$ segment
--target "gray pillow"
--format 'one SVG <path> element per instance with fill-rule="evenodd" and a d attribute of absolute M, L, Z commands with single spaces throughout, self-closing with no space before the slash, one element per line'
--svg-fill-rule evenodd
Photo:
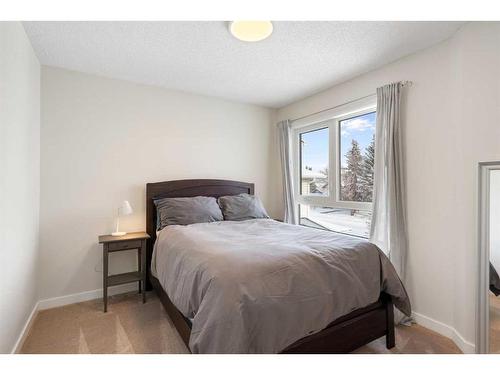
<path fill-rule="evenodd" d="M 239 195 L 219 197 L 218 202 L 222 210 L 224 216 L 224 220 L 239 221 L 260 218 L 269 218 L 269 217 L 259 198 L 253 195 L 245 194 L 239 194 Z"/>
<path fill-rule="evenodd" d="M 166 198 L 154 200 L 157 210 L 157 230 L 160 230 L 169 225 L 187 225 L 197 223 L 213 222 L 223 220 L 223 216 L 220 208 L 217 203 L 216 199 L 212 197 L 196 196 L 198 197 Z"/>

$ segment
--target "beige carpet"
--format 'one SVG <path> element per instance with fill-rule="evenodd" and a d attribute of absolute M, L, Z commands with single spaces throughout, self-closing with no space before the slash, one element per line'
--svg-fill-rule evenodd
<path fill-rule="evenodd" d="M 147 303 L 142 305 L 140 296 L 134 293 L 111 297 L 108 306 L 108 313 L 103 313 L 101 300 L 85 302 L 39 312 L 32 326 L 21 351 L 23 353 L 188 353 L 182 341 L 157 297 L 153 293 L 149 293 Z M 396 347 L 390 351 L 385 348 L 385 339 L 381 338 L 359 349 L 354 353 L 461 353 L 458 348 L 451 340 L 417 325 L 410 327 L 397 327 L 396 332 Z"/>
<path fill-rule="evenodd" d="M 490 338 L 489 336 L 490 344 L 490 353 L 500 354 L 500 295 L 498 298 L 491 293 L 489 298 L 490 304 L 489 306 L 490 310 Z"/>

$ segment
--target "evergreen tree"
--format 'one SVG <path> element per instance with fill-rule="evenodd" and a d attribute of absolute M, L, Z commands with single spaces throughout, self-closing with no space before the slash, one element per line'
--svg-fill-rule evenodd
<path fill-rule="evenodd" d="M 361 166 L 361 174 L 360 178 L 361 186 L 361 195 L 362 201 L 368 202 L 372 201 L 373 192 L 374 172 L 375 150 L 375 136 L 373 136 L 372 140 L 368 147 L 366 148 L 363 156 L 363 160 Z"/>
<path fill-rule="evenodd" d="M 328 189 L 328 178 L 329 172 L 328 167 L 325 167 L 318 172 L 325 176 L 322 178 L 318 179 L 319 189 L 323 194 L 327 193 Z"/>
<path fill-rule="evenodd" d="M 351 149 L 346 153 L 347 167 L 343 176 L 342 199 L 348 201 L 361 201 L 362 199 L 361 179 L 362 169 L 362 163 L 363 159 L 358 142 L 356 140 L 352 140 Z"/>

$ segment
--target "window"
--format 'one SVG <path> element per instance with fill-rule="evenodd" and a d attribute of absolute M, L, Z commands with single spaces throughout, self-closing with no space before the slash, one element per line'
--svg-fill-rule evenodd
<path fill-rule="evenodd" d="M 294 164 L 296 184 L 296 197 L 299 210 L 299 224 L 368 238 L 370 229 L 373 189 L 373 175 L 375 151 L 375 129 L 376 113 L 374 104 L 362 109 L 355 109 L 343 114 L 333 115 L 329 119 L 303 126 L 294 124 Z"/>
<path fill-rule="evenodd" d="M 375 130 L 376 112 L 370 112 L 365 114 L 354 117 L 347 118 L 339 121 L 339 129 L 340 135 L 339 139 L 340 151 L 340 174 L 339 178 L 340 186 L 339 198 L 343 201 L 371 202 L 373 189 L 373 174 L 375 151 Z"/>
<path fill-rule="evenodd" d="M 300 133 L 300 150 L 301 154 L 300 161 L 300 194 L 305 195 L 309 195 L 328 196 L 328 174 L 329 152 L 329 128 L 323 128 L 302 133 Z"/>

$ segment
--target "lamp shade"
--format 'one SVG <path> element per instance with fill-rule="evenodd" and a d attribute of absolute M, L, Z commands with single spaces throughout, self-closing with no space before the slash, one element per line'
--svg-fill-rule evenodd
<path fill-rule="evenodd" d="M 119 208 L 119 215 L 128 215 L 132 213 L 133 211 L 130 203 L 126 200 L 122 202 L 122 204 Z"/>

